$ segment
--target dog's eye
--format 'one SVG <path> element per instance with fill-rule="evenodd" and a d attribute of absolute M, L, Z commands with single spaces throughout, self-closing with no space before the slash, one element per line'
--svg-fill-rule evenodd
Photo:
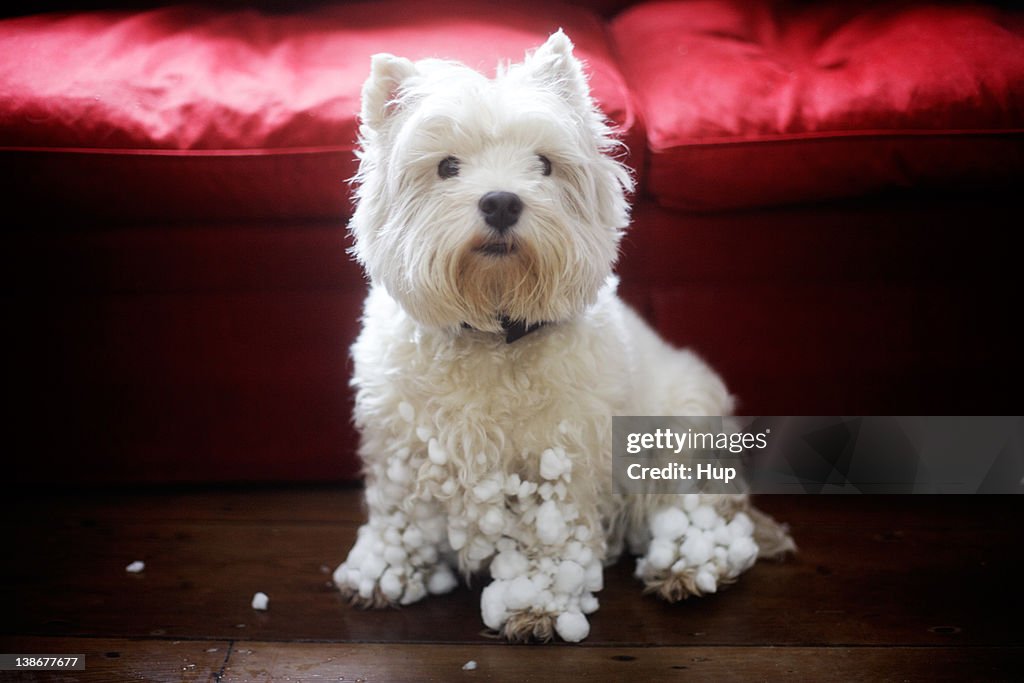
<path fill-rule="evenodd" d="M 542 165 L 542 172 L 544 176 L 550 176 L 552 172 L 552 165 L 550 160 L 546 156 L 542 155 L 538 155 L 540 161 Z"/>
<path fill-rule="evenodd" d="M 459 159 L 449 156 L 440 161 L 438 165 L 438 174 L 440 178 L 445 179 L 451 178 L 457 176 L 459 173 Z"/>

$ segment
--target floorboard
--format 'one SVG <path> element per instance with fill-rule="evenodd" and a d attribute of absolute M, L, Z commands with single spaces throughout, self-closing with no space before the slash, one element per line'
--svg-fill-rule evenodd
<path fill-rule="evenodd" d="M 790 525 L 801 551 L 786 563 L 759 563 L 734 586 L 714 596 L 670 606 L 640 593 L 628 558 L 608 570 L 589 639 L 581 645 L 509 646 L 485 633 L 477 611 L 481 581 L 403 609 L 363 611 L 348 607 L 330 584 L 330 572 L 342 560 L 363 517 L 358 489 L 340 487 L 195 489 L 45 493 L 17 491 L 6 497 L 1 513 L 10 552 L 0 566 L 0 653 L 86 653 L 87 672 L 0 674 L 0 680 L 366 680 L 557 680 L 563 676 L 617 681 L 639 676 L 661 681 L 687 675 L 718 680 L 1010 680 L 1017 678 L 1024 640 L 1018 579 L 1024 547 L 1019 521 L 1024 505 L 1014 496 L 763 496 L 757 504 Z M 271 596 L 265 613 L 250 608 L 256 590 Z M 124 571 L 134 559 L 147 563 L 139 575 Z M 471 659 L 479 665 L 473 672 L 461 669 Z"/>

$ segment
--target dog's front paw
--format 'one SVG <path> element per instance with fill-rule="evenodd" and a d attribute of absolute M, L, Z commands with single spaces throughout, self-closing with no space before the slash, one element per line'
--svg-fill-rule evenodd
<path fill-rule="evenodd" d="M 563 596 L 556 597 L 549 589 L 540 589 L 526 576 L 510 581 L 496 580 L 486 587 L 481 597 L 482 616 L 485 624 L 511 642 L 550 641 L 556 635 L 568 642 L 579 642 L 588 636 L 590 627 L 585 614 L 595 611 L 598 605 L 596 597 L 588 591 L 573 601 Z"/>
<path fill-rule="evenodd" d="M 589 623 L 585 615 L 597 611 L 598 601 L 593 592 L 602 589 L 602 569 L 599 561 L 593 559 L 586 568 L 574 560 L 559 561 L 546 558 L 538 562 L 531 573 L 518 573 L 518 569 L 528 569 L 525 557 L 515 551 L 505 551 L 496 557 L 491 570 L 496 579 L 484 589 L 481 598 L 481 610 L 484 623 L 512 642 L 538 641 L 547 642 L 556 635 L 568 642 L 579 642 L 589 634 Z"/>
<path fill-rule="evenodd" d="M 697 496 L 686 496 L 682 508 L 667 507 L 657 511 L 650 518 L 650 532 L 652 537 L 646 555 L 637 561 L 636 576 L 644 582 L 646 593 L 654 593 L 670 602 L 716 592 L 719 586 L 731 583 L 754 564 L 758 555 L 758 547 L 753 538 L 754 524 L 744 512 L 738 512 L 729 520 L 723 517 L 709 504 L 700 502 Z"/>
<path fill-rule="evenodd" d="M 566 642 L 580 642 L 589 635 L 590 627 L 589 621 L 583 613 L 576 611 L 565 612 L 558 614 L 530 610 L 517 612 L 510 615 L 500 632 L 509 642 L 548 642 L 556 635 Z"/>
<path fill-rule="evenodd" d="M 370 525 L 364 525 L 359 531 L 358 538 L 347 559 L 335 571 L 333 577 L 336 586 L 355 606 L 375 608 L 415 603 L 429 594 L 442 594 L 451 591 L 458 583 L 450 565 L 439 559 L 436 544 L 421 541 L 422 534 L 416 535 L 408 531 L 402 535 L 393 529 L 387 529 L 383 535 Z"/>

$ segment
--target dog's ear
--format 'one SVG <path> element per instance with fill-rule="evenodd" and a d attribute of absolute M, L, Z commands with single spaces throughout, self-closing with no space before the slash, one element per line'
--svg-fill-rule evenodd
<path fill-rule="evenodd" d="M 527 71 L 536 81 L 556 92 L 572 104 L 586 108 L 590 108 L 590 91 L 582 63 L 573 54 L 574 45 L 565 33 L 560 29 L 548 37 L 546 42 L 527 58 L 525 65 Z"/>
<path fill-rule="evenodd" d="M 407 79 L 417 74 L 417 67 L 410 60 L 385 53 L 381 53 L 371 56 L 371 72 L 362 89 L 361 119 L 363 123 L 373 129 L 377 129 L 396 111 L 400 88 Z"/>

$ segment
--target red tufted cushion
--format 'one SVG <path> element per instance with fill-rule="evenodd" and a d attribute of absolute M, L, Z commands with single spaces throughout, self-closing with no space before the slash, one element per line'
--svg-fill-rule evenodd
<path fill-rule="evenodd" d="M 976 5 L 941 5 L 837 3 L 811 4 L 772 1 L 698 0 L 647 3 L 628 10 L 614 22 L 614 33 L 625 70 L 644 113 L 650 150 L 648 187 L 663 205 L 695 209 L 733 208 L 849 196 L 887 188 L 1003 184 L 1018 181 L 1024 169 L 1024 15 Z"/>
<path fill-rule="evenodd" d="M 457 59 L 491 73 L 499 60 L 517 60 L 561 26 L 577 44 L 577 54 L 589 63 L 594 93 L 612 119 L 630 132 L 635 126 L 627 90 L 612 56 L 602 22 L 587 9 L 550 2 L 486 4 L 464 0 L 445 4 L 401 2 L 343 4 L 285 14 L 174 7 L 139 13 L 85 13 L 37 16 L 0 21 L 0 151 L 16 172 L 17 195 L 122 218 L 342 216 L 349 190 L 343 181 L 352 175 L 359 91 L 368 73 L 370 55 L 384 50 L 415 58 L 434 56 Z"/>

